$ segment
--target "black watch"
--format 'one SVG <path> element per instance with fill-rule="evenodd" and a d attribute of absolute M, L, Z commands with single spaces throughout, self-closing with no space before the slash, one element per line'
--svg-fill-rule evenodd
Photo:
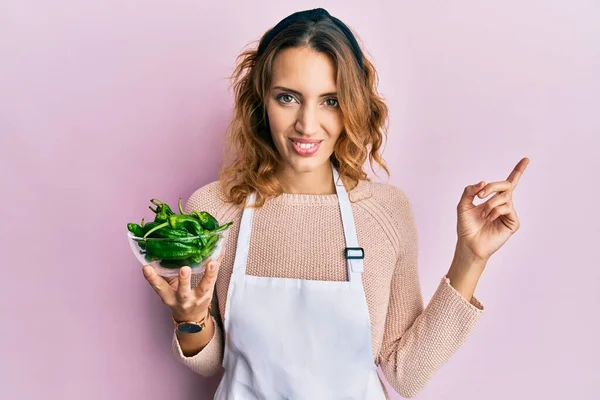
<path fill-rule="evenodd" d="M 193 334 L 201 332 L 205 328 L 206 322 L 206 317 L 200 321 L 196 322 L 197 321 L 185 321 L 179 322 L 172 318 L 177 330 L 178 331 L 187 334 Z"/>

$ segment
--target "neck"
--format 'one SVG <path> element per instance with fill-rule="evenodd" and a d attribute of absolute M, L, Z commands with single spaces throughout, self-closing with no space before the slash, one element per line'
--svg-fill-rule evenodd
<path fill-rule="evenodd" d="M 333 180 L 333 172 L 331 164 L 327 163 L 324 166 L 313 171 L 299 173 L 288 167 L 280 169 L 276 174 L 284 193 L 297 194 L 332 194 L 336 193 L 335 186 Z"/>

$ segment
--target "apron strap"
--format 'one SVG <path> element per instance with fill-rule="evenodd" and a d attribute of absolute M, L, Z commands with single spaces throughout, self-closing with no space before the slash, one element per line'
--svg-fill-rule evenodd
<path fill-rule="evenodd" d="M 234 263 L 231 280 L 243 279 L 245 275 L 251 235 L 254 209 L 247 206 L 254 204 L 256 197 L 256 192 L 251 192 L 246 201 L 246 206 L 243 210 L 241 218 Z"/>
<path fill-rule="evenodd" d="M 361 277 L 364 267 L 363 261 L 364 255 L 364 250 L 359 247 L 355 225 L 349 196 L 345 188 L 336 168 L 332 166 L 335 185 L 338 198 L 346 244 L 346 248 L 344 254 L 347 260 L 349 281 L 353 283 L 361 282 Z"/>

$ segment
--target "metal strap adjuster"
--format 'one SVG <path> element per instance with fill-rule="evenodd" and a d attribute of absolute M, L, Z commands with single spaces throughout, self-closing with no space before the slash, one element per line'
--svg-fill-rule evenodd
<path fill-rule="evenodd" d="M 364 249 L 361 247 L 346 247 L 345 250 L 345 259 L 364 259 Z M 361 254 L 356 254 L 357 252 Z"/>

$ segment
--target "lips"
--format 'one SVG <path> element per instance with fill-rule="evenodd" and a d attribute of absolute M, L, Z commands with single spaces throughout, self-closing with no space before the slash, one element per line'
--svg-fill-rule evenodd
<path fill-rule="evenodd" d="M 288 138 L 292 141 L 299 143 L 309 143 L 307 144 L 314 143 L 319 143 L 323 141 L 318 139 L 313 139 L 295 138 Z"/>
<path fill-rule="evenodd" d="M 293 148 L 296 153 L 302 156 L 310 156 L 316 153 L 319 147 L 322 140 L 311 139 L 289 138 Z"/>

